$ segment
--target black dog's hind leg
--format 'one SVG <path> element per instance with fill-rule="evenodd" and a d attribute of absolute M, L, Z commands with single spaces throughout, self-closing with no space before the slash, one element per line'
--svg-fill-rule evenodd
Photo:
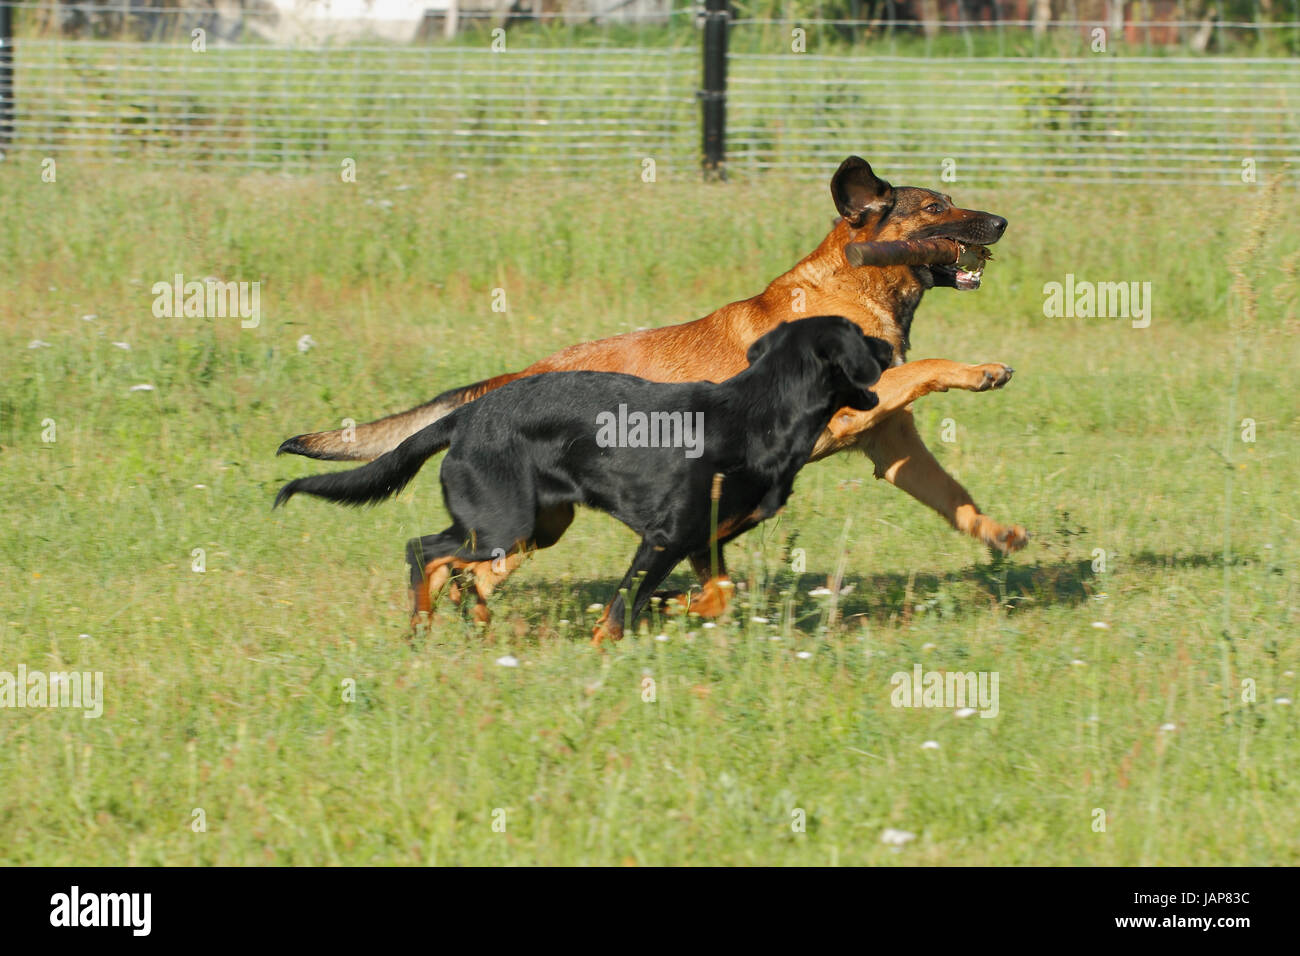
<path fill-rule="evenodd" d="M 515 502 L 494 502 L 483 523 L 476 522 L 473 531 L 463 530 L 470 523 L 457 513 L 458 498 L 452 497 L 451 502 L 455 523 L 443 533 L 410 539 L 407 546 L 412 602 L 412 626 L 414 631 L 429 620 L 435 598 L 450 580 L 454 597 L 458 597 L 456 577 L 471 576 L 478 599 L 472 613 L 477 622 L 486 625 L 492 617 L 486 602 L 495 587 L 523 562 L 534 540 L 539 539 L 549 545 L 559 538 L 573 518 L 573 506 L 545 509 L 536 514 Z"/>
<path fill-rule="evenodd" d="M 511 553 L 499 546 L 489 548 L 482 540 L 454 525 L 442 533 L 409 539 L 405 553 L 409 568 L 412 609 L 411 626 L 417 631 L 430 620 L 434 602 L 445 585 L 454 577 L 481 567 L 485 569 L 498 562 L 512 570 L 522 560 L 523 554 Z M 473 615 L 478 622 L 485 624 L 490 621 L 490 613 L 486 605 L 486 600 L 496 582 L 486 577 L 480 582 L 476 576 L 475 585 L 479 597 Z M 453 580 L 453 589 L 459 590 Z"/>
<path fill-rule="evenodd" d="M 649 603 L 655 589 L 682 559 L 685 555 L 682 549 L 653 545 L 643 539 L 624 578 L 619 586 L 618 591 L 593 629 L 593 644 L 600 645 L 605 639 L 618 640 L 622 638 L 626 603 L 623 593 L 635 585 L 636 593 L 629 619 L 634 622 Z"/>
<path fill-rule="evenodd" d="M 533 551 L 554 545 L 573 521 L 575 512 L 571 502 L 539 509 L 534 519 L 532 539 L 519 544 L 504 555 L 498 553 L 490 560 L 466 564 L 465 573 L 473 576 L 473 585 L 477 595 L 477 603 L 474 612 L 475 619 L 485 624 L 491 620 L 486 601 L 493 592 Z M 450 597 L 458 606 L 461 600 L 456 577 L 447 572 L 451 579 Z"/>
<path fill-rule="evenodd" d="M 406 548 L 406 558 L 409 569 L 412 606 L 411 621 L 412 630 L 416 631 L 429 622 L 434 601 L 453 574 L 459 572 L 465 563 L 458 555 L 467 543 L 465 534 L 454 525 L 442 533 L 409 539 Z"/>

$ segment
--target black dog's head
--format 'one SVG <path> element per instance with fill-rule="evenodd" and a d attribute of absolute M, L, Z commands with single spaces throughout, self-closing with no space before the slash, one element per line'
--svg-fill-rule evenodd
<path fill-rule="evenodd" d="M 949 196 L 921 187 L 895 187 L 876 176 L 867 161 L 851 155 L 840 166 L 831 180 L 831 193 L 840 216 L 855 230 L 862 230 L 853 240 L 879 242 L 936 238 L 952 239 L 970 250 L 971 255 L 953 265 L 910 265 L 925 289 L 937 286 L 965 290 L 979 288 L 983 262 L 988 256 L 985 247 L 999 241 L 1007 226 L 1007 219 L 990 213 L 956 207 Z"/>
<path fill-rule="evenodd" d="M 747 360 L 752 367 L 766 354 L 779 352 L 800 355 L 817 369 L 837 407 L 845 406 L 865 411 L 878 405 L 877 397 L 870 389 L 893 360 L 893 348 L 882 339 L 865 335 L 857 325 L 840 316 L 818 316 L 782 323 L 753 343 L 747 351 Z"/>

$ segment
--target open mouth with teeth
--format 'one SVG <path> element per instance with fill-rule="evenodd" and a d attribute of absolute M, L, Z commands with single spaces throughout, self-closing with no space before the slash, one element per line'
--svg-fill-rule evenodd
<path fill-rule="evenodd" d="M 985 263 L 992 258 L 992 253 L 986 246 L 975 244 L 966 244 L 956 241 L 960 251 L 955 263 L 947 264 L 933 264 L 929 266 L 932 273 L 944 273 L 943 278 L 951 277 L 952 287 L 961 290 L 974 290 L 980 287 Z M 936 285 L 949 283 L 936 281 Z"/>

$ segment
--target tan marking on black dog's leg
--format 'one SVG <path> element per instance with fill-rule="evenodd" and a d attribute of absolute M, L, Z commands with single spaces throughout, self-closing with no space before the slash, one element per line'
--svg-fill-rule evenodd
<path fill-rule="evenodd" d="M 491 622 L 491 613 L 487 605 L 487 600 L 498 586 L 515 570 L 523 563 L 529 552 L 521 549 L 500 558 L 468 564 L 468 569 L 472 572 L 477 601 L 472 613 L 476 621 L 485 625 Z"/>
<path fill-rule="evenodd" d="M 424 567 L 420 583 L 411 589 L 412 605 L 411 628 L 414 633 L 431 625 L 433 606 L 436 598 L 452 573 L 450 566 L 457 562 L 454 557 L 446 556 L 427 563 Z"/>
<path fill-rule="evenodd" d="M 610 605 L 606 605 L 602 614 L 593 627 L 593 634 L 592 645 L 598 647 L 607 641 L 615 641 L 621 639 L 621 628 L 615 633 L 614 629 L 609 625 Z"/>
<path fill-rule="evenodd" d="M 704 617 L 717 617 L 725 613 L 734 594 L 734 585 L 727 572 L 723 550 L 719 545 L 717 559 L 717 569 L 715 575 L 712 552 L 708 551 L 693 555 L 689 559 L 702 589 L 699 593 L 655 592 L 665 602 L 665 610 L 671 613 L 688 611 Z"/>
<path fill-rule="evenodd" d="M 728 609 L 734 590 L 734 584 L 725 574 L 704 580 L 701 594 L 689 596 L 685 608 L 692 613 L 711 618 L 721 616 Z"/>

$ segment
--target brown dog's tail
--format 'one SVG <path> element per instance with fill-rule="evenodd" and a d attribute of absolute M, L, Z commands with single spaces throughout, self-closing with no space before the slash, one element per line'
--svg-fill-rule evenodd
<path fill-rule="evenodd" d="M 370 461 L 396 448 L 402 441 L 456 409 L 520 377 L 523 373 L 510 373 L 444 392 L 428 402 L 409 410 L 391 415 L 375 421 L 342 429 L 299 435 L 288 439 L 281 444 L 276 454 L 290 453 L 317 459 Z"/>
<path fill-rule="evenodd" d="M 295 494 L 306 493 L 342 504 L 356 506 L 377 503 L 398 493 L 412 480 L 427 460 L 450 445 L 458 419 L 454 416 L 445 416 L 405 439 L 393 450 L 358 468 L 296 479 L 284 485 L 276 497 L 273 508 L 278 508 Z"/>

